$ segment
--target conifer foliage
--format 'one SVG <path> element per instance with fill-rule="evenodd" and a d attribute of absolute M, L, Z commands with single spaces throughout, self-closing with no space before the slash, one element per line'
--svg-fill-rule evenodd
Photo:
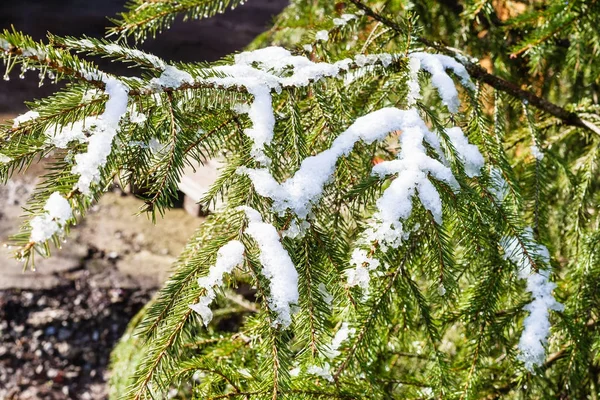
<path fill-rule="evenodd" d="M 177 261 L 172 277 L 134 320 L 113 354 L 112 397 L 127 399 L 164 398 L 168 395 L 202 399 L 515 398 L 596 398 L 600 381 L 598 319 L 600 284 L 599 190 L 600 136 L 598 106 L 598 2 L 418 1 L 375 1 L 319 2 L 295 0 L 248 50 L 209 64 L 168 62 L 127 44 L 128 38 L 140 41 L 169 27 L 176 17 L 205 18 L 244 2 L 204 0 L 131 0 L 105 39 L 48 36 L 42 44 L 15 30 L 0 33 L 0 51 L 7 70 L 37 70 L 41 81 L 68 81 L 66 87 L 51 97 L 28 104 L 30 111 L 2 128 L 0 140 L 0 180 L 5 181 L 41 157 L 51 156 L 47 174 L 29 202 L 27 222 L 14 238 L 18 258 L 33 267 L 34 255 L 47 256 L 114 180 L 146 188 L 143 211 L 154 218 L 173 203 L 184 166 L 219 157 L 226 163 L 202 204 L 208 205 L 223 197 L 224 203 L 197 231 Z M 136 77 L 114 76 L 99 69 L 89 58 L 97 55 L 135 66 Z"/>

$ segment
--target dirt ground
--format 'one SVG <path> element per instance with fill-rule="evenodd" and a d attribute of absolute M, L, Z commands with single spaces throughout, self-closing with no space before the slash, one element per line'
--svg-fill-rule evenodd
<path fill-rule="evenodd" d="M 148 300 L 169 275 L 170 267 L 191 234 L 202 223 L 202 219 L 188 215 L 181 209 L 170 210 L 155 226 L 144 216 L 135 216 L 142 203 L 134 197 L 116 190 L 108 193 L 72 231 L 66 243 L 47 260 L 36 260 L 37 272 L 22 271 L 22 265 L 11 258 L 11 249 L 0 247 L 0 399 L 104 399 L 107 395 L 108 362 L 110 352 L 131 318 Z M 171 60 L 199 61 L 212 60 L 244 47 L 250 40 L 265 29 L 272 17 L 286 5 L 286 0 L 254 0 L 248 4 L 215 19 L 179 24 L 174 30 L 147 44 L 145 48 Z M 40 39 L 48 30 L 60 34 L 100 36 L 107 24 L 105 15 L 114 15 L 126 0 L 91 1 L 87 0 L 24 0 L 19 2 L 0 2 L 0 28 L 8 28 L 12 24 Z M 16 233 L 21 222 L 22 208 L 43 171 L 42 164 L 34 165 L 24 174 L 16 176 L 0 189 L 0 244 L 5 243 L 10 235 Z M 24 111 L 23 101 L 47 95 L 57 88 L 46 85 L 40 91 L 33 73 L 24 80 L 0 81 L 0 120 L 4 120 Z"/>

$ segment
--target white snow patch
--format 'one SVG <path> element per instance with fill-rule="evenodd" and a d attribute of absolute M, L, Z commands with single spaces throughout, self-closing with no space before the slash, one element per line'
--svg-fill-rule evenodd
<path fill-rule="evenodd" d="M 98 182 L 100 178 L 100 170 L 106 163 L 107 159 L 111 152 L 113 139 L 116 135 L 120 120 L 127 111 L 128 95 L 128 88 L 121 82 L 113 78 L 108 78 L 106 82 L 106 92 L 109 98 L 106 104 L 104 113 L 95 119 L 96 125 L 92 135 L 87 139 L 88 145 L 87 152 L 75 155 L 75 165 L 72 169 L 72 173 L 80 176 L 74 188 L 86 195 L 90 195 L 90 185 Z"/>
<path fill-rule="evenodd" d="M 30 222 L 31 232 L 30 237 L 30 241 L 36 243 L 40 243 L 44 242 L 52 237 L 53 235 L 61 232 L 61 229 L 58 223 L 52 219 L 49 215 L 45 214 L 43 215 L 34 217 Z"/>
<path fill-rule="evenodd" d="M 214 288 L 223 285 L 223 275 L 231 273 L 236 266 L 243 264 L 244 260 L 244 253 L 245 249 L 242 243 L 236 240 L 232 240 L 221 247 L 218 251 L 215 265 L 210 268 L 208 276 L 200 277 L 198 280 L 199 287 L 206 290 L 206 294 L 200 297 L 198 303 L 188 306 L 200 315 L 205 326 L 207 326 L 212 319 L 213 314 L 209 306 L 215 298 L 216 294 Z"/>
<path fill-rule="evenodd" d="M 548 265 L 550 261 L 550 255 L 548 249 L 544 246 L 535 242 L 533 238 L 533 230 L 529 227 L 524 230 L 520 239 L 516 237 L 504 237 L 501 242 L 504 251 L 504 258 L 511 261 L 518 266 L 520 278 L 524 279 L 537 269 L 534 263 L 540 261 Z"/>
<path fill-rule="evenodd" d="M 259 259 L 262 265 L 262 273 L 270 282 L 270 295 L 268 300 L 271 308 L 277 314 L 277 318 L 274 322 L 281 325 L 285 328 L 291 324 L 292 306 L 298 303 L 299 296 L 298 289 L 298 274 L 294 265 L 288 253 L 283 247 L 278 233 L 275 227 L 268 223 L 262 221 L 262 218 L 257 211 L 249 207 L 240 207 L 246 214 L 249 221 L 248 226 L 244 232 L 250 235 L 257 243 L 260 250 L 260 254 Z"/>
<path fill-rule="evenodd" d="M 324 283 L 319 283 L 318 287 L 317 288 L 319 292 L 322 296 L 324 302 L 329 306 L 331 306 L 333 302 L 334 298 L 328 291 Z"/>
<path fill-rule="evenodd" d="M 458 154 L 458 157 L 463 163 L 467 176 L 472 177 L 479 176 L 484 163 L 484 159 L 477 146 L 469 143 L 461 128 L 457 127 L 453 127 L 445 131 L 449 137 Z"/>
<path fill-rule="evenodd" d="M 289 226 L 286 230 L 282 231 L 282 237 L 287 237 L 291 239 L 296 239 L 296 238 L 300 239 L 304 237 L 310 225 L 307 220 L 302 220 L 299 225 L 296 221 L 292 220 Z"/>
<path fill-rule="evenodd" d="M 146 53 L 140 50 L 127 48 L 112 43 L 107 45 L 100 45 L 99 47 L 104 49 L 106 52 L 111 53 L 121 54 L 130 59 L 140 59 L 150 64 L 154 67 L 158 69 L 164 70 L 168 67 L 163 60 L 156 56 L 151 54 Z"/>
<path fill-rule="evenodd" d="M 96 46 L 91 40 L 87 39 L 79 39 L 81 40 L 76 40 L 75 43 L 79 45 L 79 46 L 88 50 L 94 49 Z"/>
<path fill-rule="evenodd" d="M 286 49 L 274 46 L 242 53 L 236 55 L 234 64 L 218 66 L 204 70 L 206 74 L 217 75 L 206 78 L 198 78 L 196 82 L 213 84 L 217 86 L 226 88 L 235 87 L 244 87 L 254 98 L 247 111 L 252 124 L 251 128 L 246 129 L 244 133 L 253 140 L 252 155 L 257 161 L 265 165 L 269 165 L 270 161 L 264 153 L 264 146 L 271 143 L 275 122 L 275 118 L 273 114 L 271 92 L 280 93 L 283 87 L 304 87 L 315 81 L 328 77 L 336 77 L 342 72 L 348 71 L 353 61 L 349 59 L 345 59 L 332 63 L 321 62 L 317 63 L 313 62 L 306 57 L 293 55 Z M 149 89 L 156 90 L 167 87 L 174 88 L 186 84 L 193 84 L 193 78 L 187 72 L 181 71 L 171 66 L 167 66 L 160 78 L 155 78 L 150 81 Z M 391 54 L 380 54 L 356 57 L 355 64 L 365 66 L 379 62 L 384 66 L 390 65 L 394 58 Z M 325 39 L 326 31 L 322 31 L 317 35 Z"/>
<path fill-rule="evenodd" d="M 379 61 L 385 67 L 389 66 L 393 60 L 393 55 L 386 53 L 382 53 L 380 54 L 373 54 L 365 55 L 359 54 L 355 56 L 355 63 L 360 67 L 364 67 L 368 66 L 373 65 Z"/>
<path fill-rule="evenodd" d="M 351 328 L 347 322 L 343 322 L 340 328 L 336 333 L 336 334 L 333 338 L 331 343 L 326 350 L 325 355 L 330 359 L 334 359 L 342 353 L 338 350 L 340 349 L 342 343 L 347 340 L 349 336 L 353 335 L 356 331 L 355 328 Z"/>
<path fill-rule="evenodd" d="M 146 115 L 137 111 L 132 111 L 129 116 L 129 121 L 132 123 L 139 125 L 143 125 L 147 119 Z"/>
<path fill-rule="evenodd" d="M 556 301 L 551 292 L 557 286 L 549 280 L 550 271 L 539 268 L 536 273 L 530 257 L 535 257 L 549 266 L 550 256 L 548 249 L 544 246 L 535 242 L 531 228 L 527 228 L 524 232 L 520 241 L 515 237 L 505 237 L 501 244 L 505 251 L 504 259 L 509 259 L 519 267 L 519 277 L 527 280 L 527 291 L 531 293 L 533 300 L 523 308 L 530 312 L 524 321 L 524 328 L 518 346 L 520 353 L 518 357 L 529 371 L 533 371 L 535 366 L 541 366 L 545 360 L 545 349 L 550 331 L 549 310 L 562 311 L 565 307 Z M 526 253 L 522 246 L 527 246 L 528 252 Z"/>
<path fill-rule="evenodd" d="M 337 26 L 342 26 L 346 25 L 349 21 L 357 18 L 357 16 L 353 14 L 344 14 L 339 18 L 334 18 L 333 21 L 334 25 Z"/>
<path fill-rule="evenodd" d="M 53 235 L 62 233 L 67 221 L 72 218 L 72 210 L 69 201 L 63 197 L 59 192 L 54 192 L 48 199 L 44 206 L 45 213 L 35 217 L 30 221 L 31 231 L 30 241 L 36 243 L 41 243 L 51 238 Z"/>
<path fill-rule="evenodd" d="M 237 114 L 248 114 L 250 111 L 250 107 L 248 104 L 244 103 L 238 103 L 233 106 L 233 111 Z"/>
<path fill-rule="evenodd" d="M 405 236 L 400 220 L 406 220 L 412 214 L 414 194 L 416 194 L 424 207 L 431 212 L 434 219 L 438 224 L 442 224 L 442 203 L 439 194 L 429 179 L 429 175 L 439 181 L 446 183 L 456 193 L 460 188 L 451 170 L 439 161 L 427 156 L 423 142 L 425 140 L 432 144 L 432 139 L 426 140 L 433 135 L 429 130 L 416 111 L 412 109 L 407 111 L 406 120 L 401 127 L 402 134 L 400 136 L 401 150 L 396 160 L 385 161 L 374 166 L 371 174 L 383 177 L 389 175 L 398 174 L 395 178 L 377 201 L 377 211 L 374 216 L 375 224 L 364 233 L 368 242 L 379 241 L 384 251 L 389 246 L 397 248 Z M 444 154 L 438 149 L 438 155 Z"/>
<path fill-rule="evenodd" d="M 46 51 L 40 48 L 30 47 L 25 47 L 21 49 L 21 55 L 27 57 L 35 57 L 39 60 L 44 60 L 48 57 Z"/>
<path fill-rule="evenodd" d="M 445 286 L 443 284 L 439 284 L 437 291 L 439 296 L 444 296 L 446 293 L 447 292 Z"/>
<path fill-rule="evenodd" d="M 160 77 L 151 79 L 149 83 L 149 86 L 154 89 L 169 88 L 176 88 L 181 86 L 184 84 L 194 84 L 194 78 L 187 72 L 170 65 L 166 65 Z"/>
<path fill-rule="evenodd" d="M 87 89 L 82 95 L 82 102 L 84 103 L 88 102 L 97 98 L 104 93 L 96 88 L 90 88 L 92 89 Z"/>
<path fill-rule="evenodd" d="M 303 56 L 294 56 L 286 49 L 279 47 L 269 47 L 249 52 L 243 52 L 235 56 L 235 64 L 214 67 L 211 71 L 220 75 L 200 80 L 226 88 L 233 87 L 244 87 L 254 98 L 247 110 L 248 116 L 252 123 L 252 127 L 245 130 L 245 134 L 252 139 L 253 143 L 251 154 L 260 163 L 269 165 L 270 161 L 264 153 L 264 147 L 272 142 L 275 120 L 272 107 L 272 90 L 279 94 L 283 87 L 304 87 L 315 81 L 328 77 L 336 77 L 342 72 L 348 70 L 353 60 L 346 59 L 333 63 L 316 63 Z M 382 55 L 375 58 L 383 63 L 391 62 L 391 55 Z"/>
<path fill-rule="evenodd" d="M 410 57 L 408 65 L 408 79 L 407 83 L 408 89 L 407 100 L 407 105 L 410 107 L 414 106 L 418 100 L 422 98 L 420 91 L 419 76 L 418 74 L 420 70 L 421 66 L 419 59 L 414 57 Z"/>
<path fill-rule="evenodd" d="M 502 172 L 499 168 L 493 167 L 490 171 L 490 177 L 492 181 L 492 186 L 488 188 L 489 191 L 498 203 L 502 203 L 506 197 L 509 191 L 508 184 L 503 177 Z"/>
<path fill-rule="evenodd" d="M 318 41 L 328 41 L 329 37 L 329 34 L 327 30 L 320 30 L 322 31 L 318 31 L 315 35 L 315 40 Z"/>
<path fill-rule="evenodd" d="M 400 138 L 402 148 L 397 160 L 382 162 L 374 167 L 372 173 L 381 177 L 394 174 L 399 174 L 377 202 L 378 211 L 374 218 L 379 221 L 369 232 L 370 241 L 378 240 L 384 245 L 398 246 L 403 234 L 400 221 L 407 219 L 412 211 L 412 198 L 416 194 L 425 208 L 431 212 L 436 222 L 442 223 L 442 203 L 438 192 L 429 180 L 428 175 L 449 185 L 455 192 L 459 190 L 459 185 L 451 171 L 447 166 L 427 155 L 423 140 L 432 146 L 443 161 L 445 160 L 437 136 L 430 131 L 415 109 L 405 110 L 390 107 L 378 110 L 357 119 L 349 128 L 336 138 L 330 148 L 314 156 L 306 158 L 293 176 L 282 183 L 277 182 L 266 168 L 252 169 L 240 167 L 237 172 L 249 175 L 259 195 L 273 199 L 273 210 L 281 215 L 290 210 L 303 220 L 308 216 L 312 207 L 321 197 L 325 186 L 332 178 L 338 158 L 349 154 L 357 141 L 361 140 L 367 144 L 383 140 L 391 131 L 402 131 Z M 483 162 L 483 158 L 476 147 L 468 143 L 461 131 L 452 130 L 449 135 L 470 176 L 478 175 Z M 365 271 L 358 268 L 350 281 L 365 287 Z"/>
<path fill-rule="evenodd" d="M 378 58 L 381 63 L 383 67 L 388 67 L 393 61 L 393 57 L 391 54 L 385 53 L 381 53 Z"/>
<path fill-rule="evenodd" d="M 0 154 L 0 164 L 10 163 L 8 162 L 12 161 L 12 158 L 9 157 L 1 153 Z"/>
<path fill-rule="evenodd" d="M 356 267 L 345 271 L 347 278 L 347 282 L 350 287 L 359 286 L 364 291 L 365 295 L 368 293 L 369 289 L 370 278 L 369 271 L 377 269 L 380 265 L 380 261 L 376 259 L 371 258 L 365 250 L 361 249 L 354 249 L 350 260 L 350 264 Z"/>
<path fill-rule="evenodd" d="M 253 123 L 251 128 L 245 129 L 244 132 L 247 136 L 251 137 L 253 141 L 252 156 L 262 163 L 269 164 L 269 162 L 263 151 L 264 146 L 271 142 L 275 125 L 275 118 L 272 109 L 272 97 L 269 89 L 261 86 L 249 86 L 248 91 L 254 96 L 254 100 L 250 106 L 248 112 L 248 116 Z"/>
<path fill-rule="evenodd" d="M 31 110 L 17 117 L 13 120 L 13 128 L 18 128 L 22 123 L 34 120 L 38 118 L 40 114 L 36 111 Z"/>
<path fill-rule="evenodd" d="M 330 382 L 333 382 L 333 377 L 331 373 L 331 367 L 329 363 L 325 362 L 322 366 L 312 365 L 308 366 L 307 370 L 306 371 L 307 374 L 312 375 L 318 376 L 323 378 Z"/>
<path fill-rule="evenodd" d="M 530 312 L 524 321 L 524 329 L 521 335 L 518 346 L 521 353 L 516 357 L 523 362 L 528 371 L 533 371 L 533 366 L 541 366 L 545 360 L 545 349 L 550 331 L 549 310 L 564 311 L 564 306 L 556 301 L 551 291 L 557 286 L 554 283 L 549 281 L 549 270 L 540 270 L 540 272 L 530 274 L 527 278 L 527 291 L 531 293 L 533 300 L 523 308 Z"/>
<path fill-rule="evenodd" d="M 45 134 L 47 137 L 47 142 L 53 145 L 57 148 L 65 149 L 68 144 L 74 141 L 82 143 L 86 142 L 88 139 L 87 137 L 95 131 L 99 122 L 99 117 L 88 117 L 81 120 L 65 125 L 61 125 L 47 128 Z"/>
<path fill-rule="evenodd" d="M 84 69 L 79 71 L 79 72 L 84 79 L 90 81 L 99 81 L 106 82 L 109 78 L 110 80 L 109 76 L 105 73 L 101 71 L 94 70 L 89 67 L 91 69 Z"/>
<path fill-rule="evenodd" d="M 148 144 L 148 148 L 150 149 L 151 153 L 155 154 L 161 151 L 161 150 L 166 147 L 156 138 L 151 138 Z"/>
<path fill-rule="evenodd" d="M 282 213 L 289 209 L 302 219 L 306 218 L 313 204 L 320 199 L 325 185 L 331 180 L 338 158 L 349 154 L 357 141 L 361 140 L 368 144 L 383 140 L 390 132 L 398 130 L 405 131 L 410 128 L 416 126 L 420 128 L 420 141 L 424 140 L 422 131 L 427 129 L 415 110 L 404 111 L 396 108 L 388 107 L 376 111 L 356 119 L 354 123 L 335 140 L 330 148 L 314 156 L 306 158 L 302 163 L 299 170 L 290 178 L 281 184 L 276 181 L 267 169 L 258 169 L 240 168 L 238 172 L 247 174 L 253 182 L 255 188 L 260 195 L 274 199 L 273 208 L 275 212 Z M 430 168 L 431 172 L 446 168 L 438 162 L 435 166 Z M 452 173 L 447 169 L 444 179 L 449 180 Z M 421 143 L 421 154 L 425 151 Z M 400 137 L 411 136 L 405 133 Z"/>
<path fill-rule="evenodd" d="M 8 41 L 3 38 L 0 38 L 0 49 L 4 50 L 2 51 L 7 51 L 10 49 L 11 45 Z"/>
<path fill-rule="evenodd" d="M 59 192 L 54 192 L 48 199 L 45 204 L 44 209 L 52 218 L 57 220 L 59 223 L 64 225 L 68 220 L 72 218 L 72 210 L 70 204 L 67 199 L 61 196 Z"/>
<path fill-rule="evenodd" d="M 431 75 L 431 82 L 437 89 L 442 101 L 448 108 L 451 113 L 459 112 L 460 102 L 457 90 L 451 77 L 446 73 L 446 69 L 452 70 L 459 78 L 464 87 L 471 90 L 475 90 L 475 86 L 471 80 L 468 73 L 463 65 L 453 58 L 445 55 L 425 53 L 423 52 L 416 52 L 409 55 L 410 58 L 419 59 L 420 67 L 425 70 Z"/>
<path fill-rule="evenodd" d="M 79 40 L 67 40 L 67 42 L 71 42 L 75 45 L 82 47 L 88 50 L 94 50 L 99 49 L 109 54 L 118 54 L 126 58 L 136 60 L 134 59 L 139 59 L 143 60 L 147 63 L 152 64 L 153 67 L 160 69 L 165 69 L 166 65 L 165 62 L 155 55 L 149 54 L 139 50 L 127 48 L 114 43 L 106 44 L 98 42 L 97 44 L 88 39 L 81 39 Z"/>
<path fill-rule="evenodd" d="M 540 148 L 536 145 L 535 144 L 531 145 L 530 149 L 533 156 L 536 160 L 540 161 L 544 158 L 544 154 Z"/>
<path fill-rule="evenodd" d="M 46 129 L 47 142 L 58 148 L 66 148 L 69 143 L 75 141 L 82 143 L 88 142 L 87 152 L 75 155 L 75 164 L 72 169 L 72 173 L 80 176 L 74 187 L 85 195 L 90 195 L 90 185 L 98 182 L 100 178 L 100 169 L 106 164 L 107 158 L 111 154 L 113 140 L 116 135 L 122 116 L 127 112 L 128 88 L 117 79 L 105 77 L 105 91 L 109 97 L 103 114 L 99 116 L 91 116 L 67 125 L 58 125 Z"/>

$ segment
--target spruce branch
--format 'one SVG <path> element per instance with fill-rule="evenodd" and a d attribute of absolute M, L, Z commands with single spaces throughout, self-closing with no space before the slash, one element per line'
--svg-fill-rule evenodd
<path fill-rule="evenodd" d="M 162 32 L 163 29 L 168 29 L 173 21 L 179 14 L 183 14 L 186 19 L 199 19 L 211 17 L 217 14 L 223 13 L 228 8 L 232 9 L 239 5 L 244 4 L 246 0 L 130 0 L 126 5 L 129 11 L 121 13 L 118 19 L 116 17 L 110 20 L 117 25 L 108 29 L 108 35 L 133 35 L 137 41 L 141 41 L 145 40 L 148 33 L 155 37 L 157 32 Z"/>
<path fill-rule="evenodd" d="M 178 149 L 181 145 L 181 141 L 178 137 L 178 129 L 176 119 L 174 113 L 174 101 L 172 95 L 167 93 L 168 103 L 166 107 L 168 111 L 168 129 L 170 141 L 169 149 L 166 156 L 166 162 L 161 162 L 160 169 L 156 182 L 153 186 L 152 191 L 154 195 L 145 201 L 145 211 L 151 211 L 155 223 L 155 208 L 160 205 L 159 202 L 169 195 L 162 192 L 168 191 L 174 187 L 173 184 L 177 182 L 178 174 L 181 170 L 181 163 L 182 157 L 175 157 L 180 155 Z M 158 207 L 159 211 L 162 210 L 162 207 Z M 178 159 L 180 162 L 176 163 Z"/>
<path fill-rule="evenodd" d="M 99 89 L 105 89 L 105 83 L 103 79 L 99 79 L 100 76 L 109 77 L 110 75 L 100 70 L 93 64 L 87 61 L 84 61 L 59 48 L 49 47 L 53 51 L 46 54 L 46 47 L 40 44 L 33 42 L 29 37 L 15 37 L 24 43 L 23 47 L 18 44 L 13 44 L 5 40 L 0 42 L 0 58 L 9 58 L 13 57 L 22 61 L 34 63 L 39 69 L 48 68 L 59 76 L 63 75 L 79 81 L 85 82 Z M 10 39 L 14 35 L 5 30 L 0 36 Z"/>
<path fill-rule="evenodd" d="M 364 345 L 363 342 L 367 333 L 375 322 L 378 313 L 377 310 L 383 305 L 387 295 L 390 293 L 397 279 L 406 273 L 405 269 L 405 265 L 408 261 L 411 255 L 412 251 L 416 246 L 418 236 L 414 236 L 411 241 L 405 252 L 399 264 L 393 272 L 387 277 L 388 281 L 383 290 L 372 306 L 365 321 L 363 321 L 361 328 L 344 358 L 333 375 L 334 380 L 337 382 L 342 374 L 354 357 L 359 347 Z"/>
<path fill-rule="evenodd" d="M 413 39 L 424 45 L 432 48 L 441 53 L 454 57 L 464 65 L 472 78 L 519 99 L 527 101 L 533 106 L 561 120 L 565 125 L 579 127 L 594 133 L 600 136 L 600 127 L 588 120 L 584 119 L 579 115 L 532 93 L 532 92 L 519 88 L 516 84 L 489 73 L 482 67 L 470 61 L 463 55 L 459 53 L 454 49 L 433 41 L 421 36 L 417 36 Z M 400 34 L 407 34 L 401 25 L 377 12 L 365 4 L 360 0 L 350 0 L 356 7 L 365 12 L 365 14 L 382 23 Z"/>
<path fill-rule="evenodd" d="M 569 356 L 571 345 L 564 345 L 558 350 L 549 355 L 546 359 L 544 363 L 540 368 L 541 371 L 545 371 L 553 367 L 558 362 Z M 487 400 L 497 400 L 509 393 L 522 383 L 520 379 L 515 379 L 506 384 L 495 389 L 494 393 L 490 394 L 484 398 Z M 595 329 L 597 326 L 599 321 L 592 321 L 587 322 L 585 325 L 586 329 L 591 330 Z M 527 375 L 531 375 L 530 371 Z"/>
<path fill-rule="evenodd" d="M 0 141 L 7 143 L 12 140 L 13 140 L 19 135 L 30 134 L 33 127 L 41 123 L 53 121 L 60 117 L 70 113 L 75 113 L 89 107 L 95 106 L 104 103 L 107 97 L 106 95 L 102 95 L 97 98 L 91 100 L 87 102 L 81 102 L 78 104 L 70 107 L 62 108 L 56 112 L 42 115 L 34 120 L 21 123 L 15 127 L 0 127 L 0 132 L 2 132 L 2 136 L 0 137 Z"/>
<path fill-rule="evenodd" d="M 544 42 L 553 37 L 560 32 L 570 25 L 579 20 L 579 16 L 575 14 L 573 15 L 561 22 L 556 26 L 536 38 L 519 48 L 512 51 L 510 55 L 511 58 L 514 58 L 523 53 L 539 45 Z"/>
<path fill-rule="evenodd" d="M 104 57 L 112 58 L 119 61 L 134 64 L 135 67 L 143 68 L 151 70 L 158 70 L 162 71 L 167 67 L 167 63 L 163 59 L 135 48 L 130 47 L 122 43 L 118 44 L 105 39 L 100 39 L 84 36 L 82 38 L 66 37 L 61 37 L 48 34 L 49 42 L 54 47 L 89 55 L 98 55 Z"/>

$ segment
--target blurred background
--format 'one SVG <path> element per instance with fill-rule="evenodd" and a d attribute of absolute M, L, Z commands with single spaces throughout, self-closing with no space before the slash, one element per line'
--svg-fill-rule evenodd
<path fill-rule="evenodd" d="M 37 260 L 37 271 L 22 271 L 22 266 L 12 258 L 10 248 L 3 247 L 0 252 L 0 399 L 102 399 L 107 397 L 106 379 L 110 352 L 131 318 L 147 301 L 168 276 L 170 267 L 188 238 L 202 222 L 202 217 L 174 208 L 154 225 L 144 216 L 135 215 L 143 202 L 115 188 L 90 210 L 89 216 L 74 228 L 63 248 L 47 260 Z M 206 20 L 175 23 L 171 29 L 143 44 L 141 48 L 171 61 L 212 61 L 243 48 L 270 26 L 273 19 L 286 5 L 286 0 L 253 0 L 235 9 Z M 57 35 L 102 37 L 111 22 L 107 19 L 124 9 L 125 0 L 21 0 L 0 2 L 0 29 L 17 29 L 42 41 L 48 31 Z M 0 187 L 0 243 L 6 243 L 9 236 L 18 231 L 23 206 L 43 173 L 43 160 Z M 23 80 L 19 78 L 20 71 L 13 71 L 8 81 L 0 80 L 0 121 L 8 120 L 27 110 L 25 102 L 51 94 L 60 87 L 46 82 L 41 88 L 36 72 L 28 72 Z M 97 59 L 102 68 L 113 73 L 132 74 L 127 70 L 119 69 L 105 60 Z"/>

